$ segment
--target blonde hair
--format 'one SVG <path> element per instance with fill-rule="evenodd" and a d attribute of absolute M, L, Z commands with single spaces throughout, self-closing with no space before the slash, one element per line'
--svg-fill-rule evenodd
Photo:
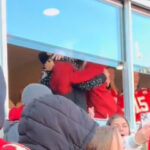
<path fill-rule="evenodd" d="M 116 127 L 108 126 L 104 126 L 102 127 L 98 127 L 96 130 L 96 132 L 94 136 L 88 145 L 86 149 L 87 150 L 112 150 L 112 147 L 114 143 L 113 142 L 114 138 L 117 142 L 116 144 L 115 142 L 117 149 L 115 147 L 115 150 L 120 150 L 121 148 L 121 143 L 118 131 Z"/>

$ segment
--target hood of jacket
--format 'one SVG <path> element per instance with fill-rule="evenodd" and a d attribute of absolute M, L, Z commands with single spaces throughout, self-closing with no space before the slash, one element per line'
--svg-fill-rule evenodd
<path fill-rule="evenodd" d="M 24 88 L 24 89 L 22 93 L 21 100 L 22 98 L 23 105 L 25 105 L 25 106 L 29 104 L 33 100 L 36 98 L 38 99 L 41 95 L 51 94 L 52 93 L 50 88 L 49 88 L 46 86 L 42 84 L 36 83 L 32 83 L 28 85 Z"/>
<path fill-rule="evenodd" d="M 20 142 L 26 145 L 33 150 L 84 150 L 89 142 L 90 142 L 96 130 L 97 125 L 98 126 L 96 122 L 88 117 L 85 111 L 81 109 L 68 99 L 62 96 L 49 94 L 47 95 L 42 95 L 38 99 L 38 100 L 35 99 L 29 104 L 25 107 L 20 121 L 19 128 L 19 142 Z"/>

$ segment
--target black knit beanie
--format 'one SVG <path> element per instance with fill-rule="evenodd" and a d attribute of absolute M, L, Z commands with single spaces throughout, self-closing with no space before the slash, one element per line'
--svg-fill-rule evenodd
<path fill-rule="evenodd" d="M 45 65 L 46 61 L 50 58 L 50 55 L 49 55 L 45 52 L 40 52 L 39 55 L 39 59 L 43 65 L 44 63 Z"/>

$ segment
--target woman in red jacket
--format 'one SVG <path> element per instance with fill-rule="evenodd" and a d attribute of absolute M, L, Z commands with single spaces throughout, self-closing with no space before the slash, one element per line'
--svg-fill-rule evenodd
<path fill-rule="evenodd" d="M 67 62 L 57 62 L 54 67 L 50 82 L 50 85 L 52 89 L 55 93 L 63 95 L 68 93 L 72 91 L 72 87 L 73 85 L 86 82 L 99 75 L 103 73 L 106 68 L 104 65 L 97 64 L 89 62 L 87 62 L 82 70 L 79 70 L 74 67 L 71 63 Z M 94 107 L 94 111 L 95 115 L 94 117 L 99 118 L 106 118 L 112 115 L 117 113 L 118 109 L 113 97 L 106 88 L 109 82 L 107 79 L 107 82 L 106 82 L 100 86 L 98 85 L 94 88 L 86 92 L 87 97 L 87 101 L 88 107 Z"/>

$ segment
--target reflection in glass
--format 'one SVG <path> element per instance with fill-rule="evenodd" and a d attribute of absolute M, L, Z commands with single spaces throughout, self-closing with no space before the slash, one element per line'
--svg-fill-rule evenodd
<path fill-rule="evenodd" d="M 134 59 L 134 63 L 137 67 L 138 69 L 138 66 L 145 67 L 147 68 L 143 69 L 145 68 L 140 68 L 140 69 L 143 73 L 147 73 L 149 71 L 150 65 L 150 60 L 149 62 L 150 55 L 149 51 L 150 45 L 149 38 L 150 40 L 150 17 L 146 16 L 133 12 L 132 14 L 133 28 L 132 26 L 133 34 L 133 45 Z"/>

